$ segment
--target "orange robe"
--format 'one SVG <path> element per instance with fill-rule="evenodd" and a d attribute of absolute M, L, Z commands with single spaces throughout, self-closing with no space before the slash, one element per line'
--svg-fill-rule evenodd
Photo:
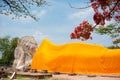
<path fill-rule="evenodd" d="M 54 72 L 69 73 L 86 74 L 120 74 L 120 49 L 108 49 L 102 46 L 95 44 L 88 44 L 80 42 L 69 43 L 61 45 L 56 45 L 52 43 L 48 40 L 44 40 L 38 48 L 32 60 L 31 67 L 31 69 L 36 69 L 37 71 L 44 70 L 48 70 L 48 72 Z"/>

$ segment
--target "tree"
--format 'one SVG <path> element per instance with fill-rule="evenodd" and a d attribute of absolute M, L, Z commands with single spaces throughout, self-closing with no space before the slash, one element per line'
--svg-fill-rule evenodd
<path fill-rule="evenodd" d="M 113 45 L 118 46 L 120 43 L 120 24 L 116 23 L 112 24 L 110 24 L 104 27 L 100 26 L 96 27 L 95 30 L 96 32 L 102 35 L 106 34 L 110 36 L 110 37 L 114 39 L 113 41 Z"/>
<path fill-rule="evenodd" d="M 91 34 L 95 28 L 95 27 L 99 25 L 104 26 L 105 22 L 106 21 L 110 21 L 112 19 L 116 21 L 118 23 L 120 23 L 120 0 L 90 0 L 90 5 L 93 9 L 94 10 L 94 14 L 93 19 L 96 25 L 92 26 L 88 21 L 84 21 L 78 25 L 79 26 L 75 27 L 74 32 L 72 32 L 70 36 L 72 40 L 73 39 L 78 39 L 85 40 L 92 39 Z M 79 9 L 81 9 L 80 7 Z"/>
<path fill-rule="evenodd" d="M 14 14 L 16 18 L 17 16 L 18 18 L 22 16 L 24 16 L 26 18 L 28 16 L 29 16 L 35 20 L 37 20 L 37 19 L 33 14 L 32 15 L 30 11 L 31 7 L 38 6 L 36 7 L 40 7 L 46 4 L 46 1 L 44 0 L 1 0 L 0 4 L 1 10 L 0 8 L 0 13 L 3 14 L 7 15 Z"/>
<path fill-rule="evenodd" d="M 12 63 L 14 59 L 14 51 L 17 45 L 18 39 L 17 37 L 10 39 L 10 37 L 8 36 L 4 36 L 6 37 L 0 38 L 0 51 L 2 54 L 2 59 L 0 61 L 6 65 L 8 65 L 12 64 Z"/>

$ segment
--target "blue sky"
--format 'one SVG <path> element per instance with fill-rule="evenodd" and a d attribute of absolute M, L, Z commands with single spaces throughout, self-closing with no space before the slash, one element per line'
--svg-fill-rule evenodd
<path fill-rule="evenodd" d="M 24 36 L 34 36 L 38 44 L 45 38 L 49 39 L 50 40 L 54 43 L 58 44 L 62 44 L 70 42 L 74 42 L 79 41 L 80 43 L 80 40 L 71 40 L 70 37 L 70 33 L 73 32 L 74 28 L 75 27 L 80 24 L 83 20 L 87 20 L 88 21 L 92 24 L 94 25 L 94 23 L 92 19 L 93 13 L 94 13 L 92 8 L 88 8 L 83 10 L 78 9 L 74 9 L 69 6 L 68 3 L 68 2 L 72 4 L 72 6 L 77 7 L 83 7 L 87 5 L 85 2 L 88 2 L 88 0 L 47 0 L 45 1 L 49 2 L 49 6 L 45 6 L 40 8 L 33 8 L 31 11 L 33 14 L 40 18 L 37 22 L 30 18 L 31 17 L 26 18 L 26 19 L 22 17 L 19 19 L 12 19 L 12 17 L 13 15 L 8 16 L 2 15 L 0 13 L 0 37 L 8 35 L 8 36 L 13 37 L 20 37 L 20 38 Z M 112 45 L 112 40 L 109 36 L 105 35 L 101 35 L 94 33 L 92 33 L 92 35 L 93 39 L 91 40 L 85 41 L 85 42 L 93 44 L 99 44 L 104 46 L 108 46 Z"/>

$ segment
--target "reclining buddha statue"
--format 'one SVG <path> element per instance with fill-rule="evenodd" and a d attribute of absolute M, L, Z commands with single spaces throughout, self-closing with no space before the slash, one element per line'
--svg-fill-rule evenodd
<path fill-rule="evenodd" d="M 53 44 L 53 43 L 46 39 L 47 40 L 43 40 L 43 41 L 38 48 L 35 53 L 33 57 L 31 65 L 31 69 L 36 69 L 38 71 L 44 70 L 48 70 L 48 72 L 53 72 L 70 73 L 87 74 L 120 74 L 120 63 L 119 65 L 120 59 L 120 49 L 109 49 L 103 46 L 96 44 L 91 44 L 80 42 L 76 42 L 68 43 L 60 45 Z"/>

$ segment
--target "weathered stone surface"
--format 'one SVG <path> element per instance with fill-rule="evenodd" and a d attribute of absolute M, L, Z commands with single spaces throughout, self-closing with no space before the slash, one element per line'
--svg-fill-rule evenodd
<path fill-rule="evenodd" d="M 15 57 L 13 65 L 13 69 L 22 70 L 23 71 L 29 66 L 30 66 L 32 59 L 32 58 L 37 47 L 37 43 L 33 37 L 31 36 L 27 36 L 23 37 L 20 39 L 19 40 L 16 48 L 14 52 L 14 59 Z"/>
<path fill-rule="evenodd" d="M 0 79 L 1 80 L 1 78 L 7 78 L 8 76 L 7 72 L 7 68 L 5 67 L 0 67 Z"/>

